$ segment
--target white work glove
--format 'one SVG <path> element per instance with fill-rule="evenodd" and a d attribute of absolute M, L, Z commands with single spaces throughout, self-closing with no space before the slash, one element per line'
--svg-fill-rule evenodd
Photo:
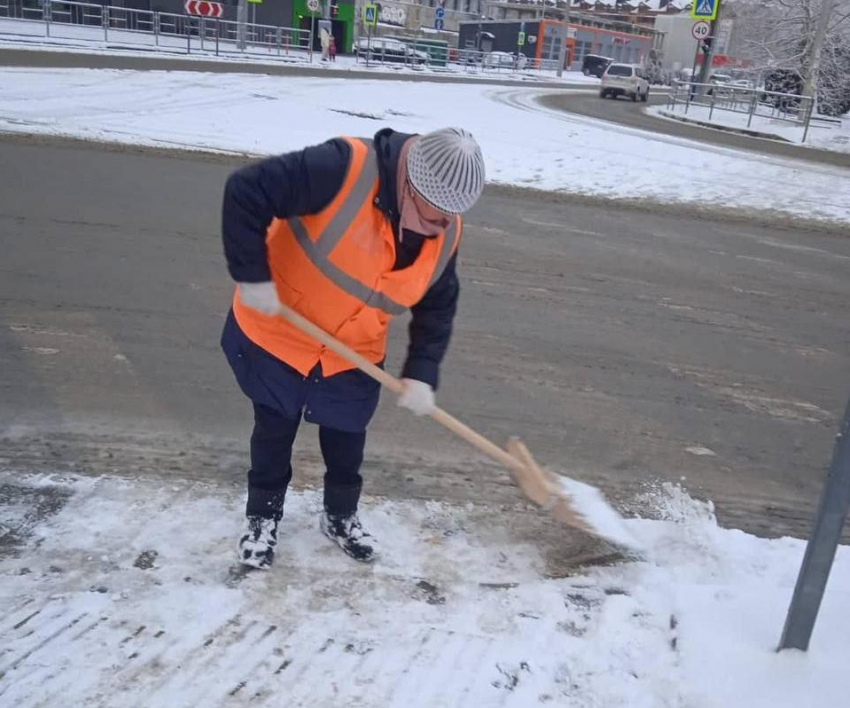
<path fill-rule="evenodd" d="M 274 283 L 270 281 L 254 283 L 238 283 L 240 301 L 246 306 L 266 315 L 274 315 L 279 312 L 281 305 Z"/>
<path fill-rule="evenodd" d="M 418 416 L 430 414 L 435 409 L 435 393 L 433 388 L 429 385 L 417 380 L 404 378 L 400 380 L 404 386 L 404 390 L 400 395 L 397 404 L 400 407 L 407 408 Z"/>

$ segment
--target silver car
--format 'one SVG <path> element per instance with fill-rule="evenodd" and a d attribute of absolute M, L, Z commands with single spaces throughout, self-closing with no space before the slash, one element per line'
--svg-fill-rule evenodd
<path fill-rule="evenodd" d="M 606 70 L 602 77 L 600 96 L 602 98 L 610 97 L 615 98 L 621 95 L 629 96 L 634 102 L 639 100 L 647 102 L 650 88 L 647 75 L 643 67 L 637 65 L 616 63 L 612 63 Z"/>

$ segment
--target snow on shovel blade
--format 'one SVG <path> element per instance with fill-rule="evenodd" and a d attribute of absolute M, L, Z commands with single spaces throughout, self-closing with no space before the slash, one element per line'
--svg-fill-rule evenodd
<path fill-rule="evenodd" d="M 525 445 L 518 438 L 511 438 L 507 447 L 511 455 L 523 465 L 511 466 L 515 481 L 526 496 L 535 503 L 547 510 L 559 521 L 622 547 L 633 549 L 639 549 L 638 542 L 629 531 L 623 519 L 607 501 L 597 488 L 570 478 L 554 474 L 540 467 L 536 462 Z"/>

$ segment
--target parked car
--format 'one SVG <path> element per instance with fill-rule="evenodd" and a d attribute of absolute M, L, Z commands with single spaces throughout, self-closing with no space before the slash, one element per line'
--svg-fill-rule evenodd
<path fill-rule="evenodd" d="M 372 38 L 371 43 L 371 48 L 369 48 L 369 40 L 361 37 L 355 47 L 355 54 L 359 57 L 364 58 L 368 56 L 371 60 L 381 62 L 404 63 L 416 65 L 426 64 L 429 58 L 426 52 L 418 51 L 401 41 L 392 39 Z"/>
<path fill-rule="evenodd" d="M 582 61 L 582 71 L 585 76 L 593 75 L 600 79 L 609 65 L 613 63 L 613 59 L 599 55 L 587 54 Z"/>
<path fill-rule="evenodd" d="M 512 53 L 497 51 L 492 51 L 485 55 L 483 61 L 485 67 L 490 68 L 518 69 L 520 70 L 526 68 L 529 59 L 522 53 Z"/>
<path fill-rule="evenodd" d="M 632 101 L 647 101 L 650 89 L 645 70 L 638 65 L 612 63 L 606 70 L 602 77 L 600 97 L 605 98 L 609 96 L 613 98 L 623 95 L 631 97 Z"/>
<path fill-rule="evenodd" d="M 729 84 L 733 82 L 733 78 L 728 75 L 720 73 L 713 73 L 709 79 L 709 83 L 712 83 L 720 85 L 724 85 Z"/>

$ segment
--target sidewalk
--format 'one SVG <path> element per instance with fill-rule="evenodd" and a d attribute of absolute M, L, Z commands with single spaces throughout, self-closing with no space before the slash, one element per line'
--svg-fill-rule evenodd
<path fill-rule="evenodd" d="M 347 76 L 403 79 L 408 78 L 457 83 L 528 84 L 545 87 L 578 87 L 592 89 L 600 83 L 598 78 L 585 76 L 580 72 L 565 72 L 559 79 L 555 71 L 526 69 L 518 72 L 508 67 L 463 67 L 457 64 L 440 67 L 412 67 L 397 63 L 367 62 L 350 55 L 338 55 L 336 62 L 322 62 L 320 52 L 313 53 L 311 62 L 308 51 L 294 48 L 278 50 L 276 46 L 249 43 L 245 52 L 238 50 L 234 42 L 221 41 L 218 47 L 210 38 L 203 42 L 197 37 L 188 38 L 184 35 L 161 34 L 157 37 L 147 33 L 110 28 L 106 38 L 101 27 L 59 23 L 52 23 L 48 37 L 44 21 L 0 18 L 0 49 L 66 52 L 179 60 L 187 63 L 187 70 L 191 70 L 191 63 L 206 62 L 221 65 L 262 66 L 288 70 L 294 75 L 328 75 L 339 79 Z"/>
<path fill-rule="evenodd" d="M 644 506 L 669 520 L 628 522 L 648 545 L 647 558 L 562 578 L 548 577 L 536 546 L 518 541 L 513 532 L 531 512 L 366 499 L 362 520 L 381 542 L 381 556 L 373 566 L 355 565 L 319 534 L 317 527 L 318 492 L 291 492 L 274 569 L 243 575 L 232 570 L 242 502 L 240 486 L 139 479 L 31 476 L 10 471 L 0 474 L 0 601 L 6 610 L 0 622 L 0 703 L 18 708 L 46 705 L 138 706 L 171 708 L 221 705 L 286 706 L 599 706 L 628 708 L 841 705 L 850 619 L 841 604 L 850 590 L 850 553 L 841 547 L 809 655 L 774 652 L 802 553 L 802 541 L 767 541 L 717 527 L 710 509 L 672 489 L 646 498 Z"/>
<path fill-rule="evenodd" d="M 715 108 L 713 113 L 709 107 L 691 104 L 686 111 L 683 103 L 673 107 L 659 106 L 647 109 L 649 113 L 670 119 L 722 130 L 728 130 L 755 137 L 785 141 L 806 147 L 843 152 L 850 152 L 850 117 L 836 123 L 827 123 L 816 119 L 812 121 L 806 141 L 803 142 L 804 130 L 802 126 L 760 115 L 754 116 L 751 122 L 747 113 L 738 113 Z"/>

